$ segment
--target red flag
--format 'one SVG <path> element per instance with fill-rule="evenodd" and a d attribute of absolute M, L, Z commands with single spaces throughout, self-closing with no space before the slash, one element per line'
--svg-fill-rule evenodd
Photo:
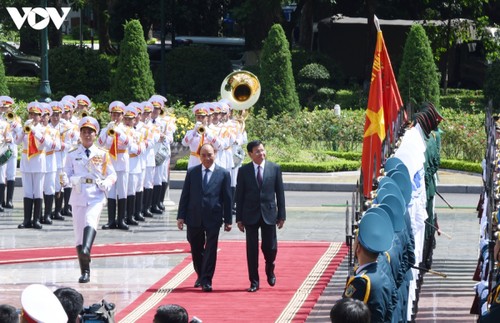
<path fill-rule="evenodd" d="M 372 190 L 373 178 L 378 176 L 381 163 L 381 153 L 382 143 L 385 138 L 385 121 L 383 101 L 383 96 L 381 56 L 382 49 L 385 48 L 382 32 L 378 30 L 371 77 L 371 81 L 367 108 L 366 113 L 363 141 L 361 174 L 363 185 L 363 194 L 366 198 L 370 198 L 370 191 Z"/>
<path fill-rule="evenodd" d="M 28 143 L 27 156 L 28 160 L 35 155 L 36 155 L 41 151 L 39 151 L 37 146 L 35 137 L 33 132 L 30 129 L 28 136 Z"/>
<path fill-rule="evenodd" d="M 109 154 L 112 158 L 116 160 L 117 159 L 118 149 L 117 145 L 118 141 L 118 135 L 115 131 L 115 134 L 111 136 L 113 137 L 113 138 L 111 146 L 109 149 Z"/>

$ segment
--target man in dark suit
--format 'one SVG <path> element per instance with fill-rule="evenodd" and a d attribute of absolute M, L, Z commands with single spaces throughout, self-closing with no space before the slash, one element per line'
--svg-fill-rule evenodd
<path fill-rule="evenodd" d="M 266 152 L 263 143 L 257 139 L 247 144 L 247 150 L 252 162 L 241 167 L 238 174 L 236 192 L 236 220 L 239 230 L 246 233 L 246 245 L 247 261 L 250 283 L 249 292 L 256 292 L 259 288 L 258 260 L 259 256 L 259 228 L 261 231 L 262 249 L 265 260 L 265 270 L 268 284 L 273 287 L 277 281 L 274 272 L 277 250 L 277 236 L 276 227 L 281 230 L 286 219 L 285 199 L 281 168 L 276 164 L 265 160 Z"/>
<path fill-rule="evenodd" d="M 201 147 L 200 154 L 201 164 L 188 169 L 180 198 L 177 219 L 177 226 L 182 231 L 185 223 L 187 227 L 187 238 L 190 244 L 194 268 L 198 276 L 194 287 L 202 287 L 203 292 L 212 292 L 212 281 L 216 264 L 218 240 L 220 228 L 223 222 L 225 231 L 230 231 L 232 223 L 232 197 L 230 172 L 215 164 L 215 152 L 212 144 L 205 144 Z"/>

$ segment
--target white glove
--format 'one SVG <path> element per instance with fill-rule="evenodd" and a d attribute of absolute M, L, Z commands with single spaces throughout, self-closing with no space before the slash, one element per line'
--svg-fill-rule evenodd
<path fill-rule="evenodd" d="M 111 186 L 108 181 L 104 180 L 98 179 L 97 178 L 96 183 L 98 187 L 101 191 L 106 192 L 110 190 Z"/>
<path fill-rule="evenodd" d="M 44 137 L 43 137 L 42 133 L 41 133 L 37 130 L 32 130 L 34 134 L 34 137 L 39 140 L 41 141 Z"/>
<path fill-rule="evenodd" d="M 69 179 L 66 173 L 60 173 L 59 177 L 60 181 L 60 183 L 63 187 L 67 187 L 69 183 Z"/>

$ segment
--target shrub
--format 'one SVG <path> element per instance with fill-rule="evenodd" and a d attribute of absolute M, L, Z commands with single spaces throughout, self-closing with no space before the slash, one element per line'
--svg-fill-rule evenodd
<path fill-rule="evenodd" d="M 91 31 L 89 27 L 85 25 L 82 25 L 82 36 L 83 40 L 90 40 L 91 38 Z M 74 26 L 76 27 L 72 27 L 71 32 L 71 37 L 75 40 L 80 40 L 80 27 L 78 26 Z"/>
<path fill-rule="evenodd" d="M 259 108 L 265 108 L 269 116 L 275 116 L 285 111 L 292 112 L 300 111 L 300 107 L 291 64 L 291 55 L 289 49 L 289 43 L 280 24 L 274 24 L 271 28 L 266 39 L 265 39 L 261 55 L 260 75 L 261 89 L 262 87 L 261 97 L 256 107 Z"/>
<path fill-rule="evenodd" d="M 340 89 L 341 84 L 340 80 L 344 79 L 343 75 L 341 70 L 335 62 L 331 57 L 323 53 L 316 51 L 310 51 L 302 49 L 291 49 L 292 64 L 292 68 L 293 72 L 295 78 L 298 79 L 299 71 L 305 66 L 309 64 L 316 63 L 321 65 L 325 67 L 328 71 L 330 75 L 328 86 L 336 89 Z"/>
<path fill-rule="evenodd" d="M 500 90 L 499 92 L 500 86 L 500 59 L 496 59 L 488 68 L 487 76 L 484 89 L 484 94 L 487 99 L 493 99 L 493 107 L 496 112 L 500 112 Z"/>
<path fill-rule="evenodd" d="M 3 57 L 0 57 L 0 95 L 9 95 L 9 90 L 7 86 L 7 82 L 5 72 L 5 67 L 3 61 Z"/>
<path fill-rule="evenodd" d="M 24 101 L 28 102 L 36 100 L 39 96 L 38 91 L 40 80 L 38 77 L 15 77 L 11 76 L 6 78 L 7 85 L 9 89 L 11 97 L 15 98 L 16 102 L 18 101 Z"/>
<path fill-rule="evenodd" d="M 225 53 L 220 50 L 208 48 L 204 46 L 182 46 L 174 49 L 168 54 L 166 62 L 166 73 L 167 89 L 168 93 L 175 93 L 177 97 L 185 103 L 192 101 L 197 102 L 208 101 L 213 100 L 220 95 L 220 86 L 225 77 L 232 71 L 231 62 Z"/>
<path fill-rule="evenodd" d="M 147 51 L 147 46 L 143 34 L 143 28 L 138 20 L 131 20 L 124 25 L 124 37 L 120 45 L 120 53 L 118 57 L 117 68 L 110 91 L 113 98 L 124 102 L 139 101 L 143 101 L 148 99 L 155 93 L 153 76 L 150 67 L 149 57 Z"/>
<path fill-rule="evenodd" d="M 414 24 L 411 28 L 405 43 L 402 60 L 397 80 L 402 98 L 405 103 L 409 103 L 418 107 L 423 103 L 427 101 L 434 103 L 434 105 L 439 106 L 439 82 L 440 78 L 437 66 L 435 64 L 429 40 L 423 27 L 418 24 Z M 408 93 L 411 96 L 408 98 Z"/>
<path fill-rule="evenodd" d="M 299 95 L 301 105 L 304 106 L 313 107 L 322 103 L 328 102 L 330 98 L 325 90 L 322 91 L 323 97 L 318 94 L 319 89 L 326 89 L 330 79 L 330 74 L 324 66 L 316 63 L 312 63 L 305 66 L 299 71 L 298 78 L 297 91 Z M 331 92 L 335 92 L 332 89 Z"/>
<path fill-rule="evenodd" d="M 109 90 L 111 69 L 108 61 L 105 57 L 94 50 L 73 45 L 66 45 L 56 48 L 50 49 L 48 54 L 49 66 L 49 75 L 51 88 L 53 93 L 58 96 L 69 94 L 77 95 L 83 93 L 91 98 L 99 94 L 100 92 Z"/>

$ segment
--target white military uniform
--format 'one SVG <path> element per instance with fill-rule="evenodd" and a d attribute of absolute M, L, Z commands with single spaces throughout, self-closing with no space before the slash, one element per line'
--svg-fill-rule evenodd
<path fill-rule="evenodd" d="M 13 120 L 5 120 L 8 122 L 13 133 L 11 132 L 12 142 L 8 145 L 12 153 L 12 155 L 8 160 L 4 167 L 1 171 L 6 180 L 7 193 L 5 198 L 4 191 L 0 189 L 0 201 L 3 207 L 13 209 L 13 205 L 12 201 L 14 192 L 17 168 L 18 146 L 14 141 L 15 137 L 15 133 L 22 131 L 21 126 L 22 121 L 19 117 L 14 114 Z M 7 96 L 0 96 L 0 105 L 8 109 L 14 105 L 14 101 L 11 97 Z M 6 119 L 4 114 L 3 118 Z M 1 182 L 5 184 L 5 181 Z"/>

